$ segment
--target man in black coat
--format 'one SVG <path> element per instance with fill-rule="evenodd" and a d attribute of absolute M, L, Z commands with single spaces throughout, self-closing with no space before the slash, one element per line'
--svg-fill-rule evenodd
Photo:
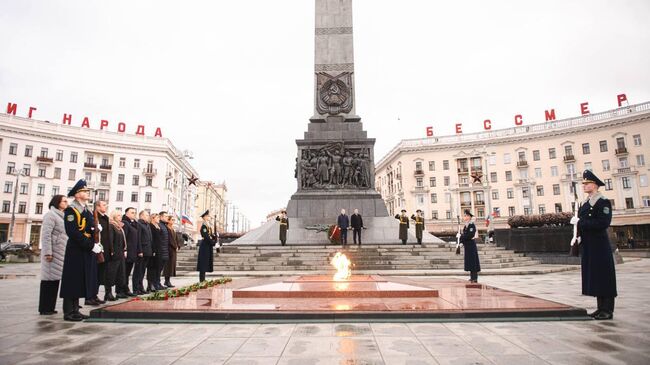
<path fill-rule="evenodd" d="M 157 263 L 159 266 L 157 267 L 156 278 L 154 284 L 158 290 L 162 290 L 166 289 L 161 283 L 162 270 L 163 270 L 166 264 L 169 259 L 169 249 L 170 233 L 167 227 L 168 217 L 167 212 L 163 211 L 159 213 L 160 219 L 159 225 L 160 229 L 160 251 L 157 257 Z"/>
<path fill-rule="evenodd" d="M 148 212 L 143 210 L 139 213 L 138 228 L 138 233 L 142 250 L 143 256 L 136 259 L 136 263 L 134 271 L 134 281 L 138 286 L 133 288 L 139 296 L 146 293 L 143 283 L 145 272 L 148 266 L 149 261 L 153 255 L 152 242 L 152 234 L 149 222 L 149 216 Z"/>
<path fill-rule="evenodd" d="M 95 208 L 97 211 L 97 215 L 99 223 L 98 228 L 100 228 L 100 241 L 105 251 L 104 255 L 106 262 L 98 264 L 99 284 L 104 286 L 105 292 L 104 301 L 114 301 L 117 299 L 112 295 L 111 285 L 106 284 L 106 275 L 109 270 L 109 259 L 111 252 L 112 244 L 113 240 L 109 217 L 107 213 L 108 206 L 106 201 L 98 200 L 95 204 Z"/>
<path fill-rule="evenodd" d="M 135 296 L 135 294 L 129 290 L 128 283 L 129 285 L 129 277 L 138 257 L 142 257 L 143 256 L 139 238 L 138 227 L 136 219 L 136 211 L 134 207 L 130 207 L 125 210 L 124 216 L 122 217 L 123 229 L 125 235 L 127 248 L 127 253 L 125 271 L 125 277 L 124 286 L 115 290 L 120 294 L 128 296 Z M 136 291 L 136 286 L 132 285 L 133 290 Z M 137 277 L 134 274 L 134 279 Z"/>
<path fill-rule="evenodd" d="M 337 220 L 337 224 L 340 229 L 340 237 L 342 245 L 347 245 L 347 232 L 350 225 L 349 217 L 345 214 L 345 209 L 341 209 L 341 213 L 338 217 Z"/>
<path fill-rule="evenodd" d="M 83 179 L 78 181 L 68 194 L 68 197 L 75 197 L 73 201 L 64 212 L 64 223 L 68 238 L 64 260 L 61 283 L 60 296 L 63 300 L 64 321 L 81 321 L 89 317 L 79 312 L 79 298 L 85 298 L 87 294 L 86 271 L 86 263 L 87 257 L 91 252 L 96 254 L 102 251 L 101 243 L 93 243 L 94 223 L 93 214 L 85 207 L 89 197 L 89 191 L 86 187 L 86 183 Z"/>
<path fill-rule="evenodd" d="M 362 216 L 359 214 L 358 209 L 354 209 L 354 213 L 352 214 L 350 219 L 351 221 L 351 226 L 353 230 L 353 236 L 354 244 L 362 245 L 361 244 L 361 232 L 364 228 Z M 358 243 L 357 240 L 357 236 L 358 238 Z"/>
<path fill-rule="evenodd" d="M 590 314 L 595 320 L 607 320 L 612 319 L 617 291 L 615 268 L 611 245 L 607 231 L 611 223 L 612 217 L 612 210 L 610 201 L 599 192 L 598 187 L 606 185 L 590 171 L 586 170 L 583 174 L 583 191 L 588 194 L 588 199 L 580 206 L 577 217 L 571 218 L 571 224 L 577 224 L 579 241 L 581 249 L 582 289 L 582 294 L 597 297 L 597 310 Z"/>

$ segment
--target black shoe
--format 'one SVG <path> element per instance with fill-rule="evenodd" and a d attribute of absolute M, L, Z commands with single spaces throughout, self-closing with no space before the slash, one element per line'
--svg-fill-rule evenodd
<path fill-rule="evenodd" d="M 594 317 L 600 313 L 601 311 L 602 310 L 598 309 L 597 310 L 589 314 L 590 317 Z"/>
<path fill-rule="evenodd" d="M 109 293 L 105 295 L 104 300 L 107 301 L 115 301 L 118 299 L 111 293 Z"/>
<path fill-rule="evenodd" d="M 68 315 L 64 315 L 64 320 L 67 321 L 73 321 L 77 322 L 79 321 L 83 321 L 84 318 L 83 317 L 80 313 L 72 313 Z"/>
<path fill-rule="evenodd" d="M 134 297 L 137 295 L 135 294 L 134 293 L 129 291 L 130 292 L 125 293 L 126 296 L 130 297 Z"/>
<path fill-rule="evenodd" d="M 93 298 L 94 299 L 87 299 L 84 301 L 84 305 L 97 306 L 98 306 L 101 304 L 98 302 Z"/>
<path fill-rule="evenodd" d="M 101 304 L 105 304 L 107 302 L 103 300 L 102 300 L 98 297 L 96 296 L 94 299 L 95 301 L 101 305 Z"/>
<path fill-rule="evenodd" d="M 55 310 L 53 311 L 39 312 L 40 315 L 51 315 L 59 313 Z"/>
<path fill-rule="evenodd" d="M 174 288 L 175 286 L 170 283 L 172 282 L 165 282 L 164 286 L 168 288 Z"/>
<path fill-rule="evenodd" d="M 82 317 L 82 319 L 89 319 L 90 317 L 90 316 L 82 314 L 82 313 L 79 312 L 75 313 Z"/>
<path fill-rule="evenodd" d="M 613 314 L 603 311 L 602 311 L 598 313 L 593 317 L 596 320 L 609 320 L 613 319 Z"/>
<path fill-rule="evenodd" d="M 123 293 L 117 293 L 115 297 L 118 299 L 122 299 L 127 298 L 129 297 L 125 294 Z"/>

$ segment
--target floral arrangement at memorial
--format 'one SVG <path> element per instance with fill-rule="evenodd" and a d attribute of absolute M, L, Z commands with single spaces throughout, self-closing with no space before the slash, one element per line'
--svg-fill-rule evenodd
<path fill-rule="evenodd" d="M 563 212 L 559 213 L 549 213 L 538 215 L 516 215 L 509 218 L 508 223 L 511 228 L 541 227 L 565 226 L 569 224 L 573 213 L 569 212 Z"/>
<path fill-rule="evenodd" d="M 333 244 L 339 244 L 341 243 L 340 236 L 340 228 L 336 225 L 331 225 L 328 230 L 327 233 L 328 238 L 330 243 Z"/>
<path fill-rule="evenodd" d="M 200 282 L 187 286 L 160 291 L 151 294 L 143 297 L 139 297 L 133 300 L 157 301 L 160 300 L 168 300 L 169 298 L 173 298 L 185 296 L 189 295 L 191 292 L 195 292 L 201 289 L 206 289 L 218 285 L 225 284 L 232 281 L 232 278 L 228 277 L 219 278 L 211 280 L 207 280 Z"/>

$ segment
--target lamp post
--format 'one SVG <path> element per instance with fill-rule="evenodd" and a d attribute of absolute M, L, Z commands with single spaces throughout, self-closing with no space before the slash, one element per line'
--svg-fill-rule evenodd
<path fill-rule="evenodd" d="M 10 224 L 8 242 L 13 242 L 13 238 L 15 223 L 15 214 L 17 199 L 18 192 L 19 178 L 21 176 L 25 176 L 24 170 L 20 169 L 21 170 L 13 169 L 15 170 L 16 180 L 15 184 L 13 200 L 11 217 Z"/>

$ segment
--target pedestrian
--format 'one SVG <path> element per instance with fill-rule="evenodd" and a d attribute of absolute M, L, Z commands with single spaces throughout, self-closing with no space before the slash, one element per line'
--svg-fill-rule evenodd
<path fill-rule="evenodd" d="M 347 233 L 350 226 L 350 222 L 349 218 L 346 214 L 346 213 L 345 209 L 341 209 L 341 213 L 340 214 L 337 218 L 337 225 L 340 229 L 340 234 L 341 244 L 343 245 L 347 245 Z"/>
<path fill-rule="evenodd" d="M 160 290 L 164 290 L 166 288 L 161 283 L 162 273 L 169 260 L 170 250 L 170 233 L 167 227 L 168 220 L 168 216 L 166 211 L 161 211 L 159 214 L 160 222 L 158 223 L 160 230 L 160 255 L 158 255 L 158 266 L 157 279 L 156 284 Z"/>
<path fill-rule="evenodd" d="M 201 216 L 203 223 L 200 229 L 200 232 L 202 239 L 199 243 L 199 251 L 197 263 L 197 271 L 199 271 L 199 279 L 201 282 L 205 281 L 206 272 L 213 272 L 213 248 L 215 244 L 211 230 L 209 210 L 206 210 Z"/>
<path fill-rule="evenodd" d="M 106 301 L 114 301 L 118 299 L 128 298 L 125 292 L 117 290 L 124 287 L 126 279 L 125 270 L 126 263 L 125 263 L 127 251 L 126 242 L 126 235 L 124 229 L 124 224 L 122 221 L 122 215 L 120 211 L 113 211 L 110 215 L 109 226 L 104 230 L 110 233 L 110 244 L 104 249 L 107 253 L 107 266 L 105 282 L 106 284 Z M 116 296 L 112 296 L 112 287 L 116 288 Z"/>
<path fill-rule="evenodd" d="M 173 227 L 175 218 L 170 215 L 167 224 L 167 228 L 169 232 L 169 259 L 164 269 L 164 275 L 165 279 L 164 286 L 168 288 L 174 288 L 170 280 L 171 277 L 176 275 L 177 252 L 180 247 L 177 234 Z"/>
<path fill-rule="evenodd" d="M 354 209 L 354 213 L 352 214 L 350 218 L 351 226 L 353 230 L 353 238 L 354 244 L 362 245 L 361 244 L 361 231 L 365 228 L 363 224 L 363 220 L 361 214 L 359 214 L 358 209 Z M 358 243 L 357 240 L 357 236 L 358 238 Z"/>
<path fill-rule="evenodd" d="M 403 245 L 405 245 L 408 239 L 408 229 L 410 228 L 409 219 L 406 214 L 406 210 L 402 208 L 401 213 L 401 215 L 397 215 L 394 217 L 400 221 L 399 234 L 399 238 L 402 242 Z"/>
<path fill-rule="evenodd" d="M 107 212 L 108 205 L 106 201 L 102 200 L 97 200 L 94 208 L 97 213 L 98 227 L 100 231 L 100 241 L 105 251 L 105 263 L 98 263 L 98 285 L 104 285 L 104 302 L 109 301 L 115 301 L 116 299 L 113 295 L 111 285 L 108 285 L 106 279 L 109 270 L 110 262 L 110 252 L 113 241 L 113 232 L 110 226 L 110 218 Z"/>
<path fill-rule="evenodd" d="M 477 232 L 476 226 L 472 219 L 473 215 L 467 208 L 464 212 L 463 219 L 465 223 L 462 233 L 457 233 L 457 237 L 460 238 L 460 242 L 464 248 L 464 271 L 470 271 L 470 282 L 477 283 L 478 277 L 478 272 L 481 272 L 477 246 L 475 240 Z"/>
<path fill-rule="evenodd" d="M 416 237 L 418 244 L 422 244 L 423 233 L 425 225 L 424 224 L 424 219 L 422 210 L 418 209 L 417 211 L 416 209 L 416 215 L 411 215 L 411 219 L 415 221 L 415 225 Z"/>
<path fill-rule="evenodd" d="M 41 230 L 41 239 L 40 243 L 41 255 L 41 276 L 39 302 L 39 313 L 42 315 L 49 315 L 58 313 L 55 309 L 60 280 L 62 271 L 66 245 L 68 238 L 66 234 L 64 220 L 64 211 L 68 205 L 68 201 L 64 195 L 55 195 L 49 203 L 49 211 L 44 215 Z"/>
<path fill-rule="evenodd" d="M 279 234 L 279 238 L 282 246 L 286 245 L 287 236 L 287 232 L 289 228 L 289 219 L 288 219 L 286 210 L 281 211 L 281 216 L 276 217 L 276 221 L 280 221 Z"/>
<path fill-rule="evenodd" d="M 588 196 L 587 200 L 580 206 L 577 217 L 572 217 L 570 222 L 577 226 L 581 252 L 582 294 L 597 297 L 597 310 L 590 314 L 595 320 L 612 320 L 617 292 L 615 268 L 611 244 L 607 231 L 611 223 L 612 217 L 612 210 L 610 201 L 598 191 L 599 187 L 606 185 L 590 170 L 584 170 L 583 175 L 583 190 Z"/>
<path fill-rule="evenodd" d="M 136 264 L 134 270 L 134 279 L 137 285 L 137 288 L 135 293 L 139 295 L 145 294 L 149 291 L 145 289 L 143 283 L 145 275 L 145 272 L 153 255 L 152 246 L 152 235 L 151 228 L 149 224 L 149 213 L 145 210 L 139 212 L 138 227 L 138 233 L 142 250 L 143 256 L 136 259 Z M 135 277 L 137 272 L 137 279 Z"/>
<path fill-rule="evenodd" d="M 150 216 L 150 229 L 152 236 L 152 256 L 147 265 L 147 283 L 148 281 L 147 291 L 151 292 L 165 289 L 160 284 L 160 280 L 159 276 L 160 270 L 159 266 L 161 251 L 161 234 L 159 222 L 160 222 L 159 214 L 155 213 Z"/>
<path fill-rule="evenodd" d="M 119 292 L 131 297 L 136 296 L 129 288 L 129 278 L 136 264 L 138 258 L 143 257 L 142 249 L 140 243 L 138 231 L 139 231 L 136 219 L 136 209 L 132 207 L 128 207 L 125 212 L 122 218 L 123 228 L 126 240 L 127 255 L 125 263 L 125 279 L 123 287 L 119 288 Z M 137 275 L 134 274 L 132 278 L 132 285 L 133 291 L 135 291 L 137 285 L 133 285 L 136 281 Z"/>
<path fill-rule="evenodd" d="M 85 207 L 90 195 L 84 179 L 80 179 L 73 187 L 67 195 L 75 198 L 64 211 L 64 221 L 66 233 L 68 237 L 66 247 L 62 272 L 60 296 L 63 300 L 64 321 L 81 321 L 90 317 L 79 313 L 79 298 L 87 298 L 87 283 L 86 279 L 88 275 L 86 263 L 91 252 L 97 254 L 102 252 L 101 244 L 93 242 L 94 224 L 93 214 Z"/>
<path fill-rule="evenodd" d="M 630 236 L 627 241 L 628 245 L 628 248 L 633 249 L 635 248 L 635 241 L 633 237 L 634 236 Z"/>

